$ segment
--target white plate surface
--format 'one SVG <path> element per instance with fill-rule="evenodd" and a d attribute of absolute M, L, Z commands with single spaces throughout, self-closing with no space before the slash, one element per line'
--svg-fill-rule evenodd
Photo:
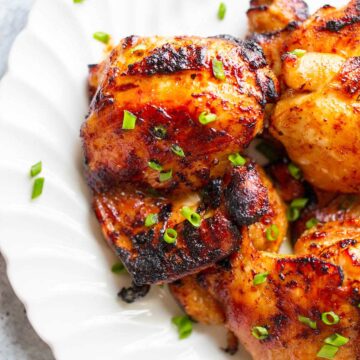
<path fill-rule="evenodd" d="M 16 292 L 27 308 L 29 318 L 39 335 L 50 344 L 57 358 L 62 360 L 169 359 L 193 360 L 202 359 L 225 359 L 229 357 L 219 349 L 225 345 L 224 329 L 195 325 L 195 332 L 188 340 L 180 341 L 169 319 L 181 312 L 166 290 L 154 286 L 150 295 L 134 304 L 127 305 L 116 299 L 118 288 L 130 284 L 127 276 L 114 276 L 109 269 L 115 259 L 102 240 L 98 225 L 91 211 L 89 194 L 82 175 L 82 157 L 79 129 L 87 110 L 86 86 L 87 64 L 99 62 L 103 46 L 91 38 L 94 31 L 104 31 L 114 35 L 115 41 L 130 34 L 149 35 L 155 34 L 170 35 L 192 34 L 205 36 L 227 33 L 239 36 L 245 36 L 247 25 L 245 13 L 248 6 L 248 0 L 225 0 L 228 10 L 225 21 L 219 22 L 216 17 L 219 0 L 86 0 L 81 4 L 73 4 L 73 0 L 37 0 L 31 13 L 28 25 L 18 38 L 10 55 L 8 72 L 0 84 L 0 248 L 7 260 L 9 278 Z M 28 172 L 30 164 L 43 160 L 43 171 L 46 181 L 43 195 L 35 201 L 29 200 L 32 184 Z M 240 351 L 235 359 L 250 359 L 244 351 Z M 322 2 L 312 0 L 311 5 L 312 10 L 320 6 Z M 345 1 L 339 0 L 330 2 L 337 6 Z"/>

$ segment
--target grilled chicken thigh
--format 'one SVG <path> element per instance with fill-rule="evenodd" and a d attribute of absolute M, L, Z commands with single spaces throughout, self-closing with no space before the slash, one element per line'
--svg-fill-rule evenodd
<path fill-rule="evenodd" d="M 202 275 L 201 271 L 200 273 L 184 277 L 168 285 L 172 294 L 188 315 L 193 319 L 204 324 L 215 325 L 225 323 L 225 315 L 222 307 L 216 299 L 204 288 L 200 284 Z M 262 217 L 259 221 L 249 226 L 248 231 L 249 237 L 256 249 L 277 252 L 287 234 L 287 223 L 285 207 L 277 192 L 269 179 L 261 168 L 257 166 L 262 182 L 268 191 L 269 203 L 269 209 L 267 214 Z M 226 264 L 227 260 L 223 262 Z"/>
<path fill-rule="evenodd" d="M 89 80 L 93 90 L 95 82 L 100 83 L 92 101 L 88 118 L 81 130 L 89 185 L 96 191 L 108 190 L 114 186 L 130 182 L 144 188 L 149 187 L 169 192 L 193 191 L 207 184 L 210 179 L 223 176 L 227 165 L 229 154 L 243 150 L 262 129 L 265 103 L 277 99 L 277 80 L 267 66 L 261 48 L 253 42 L 236 40 L 228 36 L 215 38 L 181 37 L 168 38 L 160 37 L 141 38 L 132 36 L 121 41 L 105 62 L 94 69 Z M 124 129 L 124 117 L 135 123 L 131 129 Z M 157 163 L 157 170 L 149 166 L 149 162 Z"/>
<path fill-rule="evenodd" d="M 260 44 L 263 49 L 267 62 L 277 76 L 281 76 L 281 57 L 283 53 L 283 46 L 286 39 L 300 24 L 308 18 L 308 6 L 303 0 L 252 0 L 250 3 L 250 8 L 247 13 L 249 22 L 249 27 L 250 33 L 248 38 Z"/>
<path fill-rule="evenodd" d="M 249 21 L 249 30 L 253 33 L 268 33 L 281 30 L 288 26 L 289 23 L 294 22 L 301 22 L 307 19 L 308 15 L 308 8 L 306 3 L 301 0 L 250 0 L 250 7 L 247 13 Z"/>
<path fill-rule="evenodd" d="M 269 199 L 266 188 L 255 166 L 249 161 L 246 166 L 236 167 L 229 166 L 224 178 L 213 179 L 201 192 L 167 197 L 153 196 L 131 188 L 115 188 L 106 192 L 95 193 L 93 205 L 104 234 L 110 245 L 120 257 L 137 285 L 159 283 L 172 281 L 210 266 L 238 249 L 241 238 L 238 228 L 243 225 L 255 223 L 262 217 L 266 221 L 266 216 L 275 216 L 280 209 L 272 209 L 269 214 Z M 197 213 L 200 220 L 195 224 L 184 217 L 182 210 L 186 206 Z M 175 230 L 177 237 L 173 243 L 167 243 L 165 235 L 168 229 Z M 146 226 L 146 219 L 149 215 L 155 217 L 151 226 Z M 255 226 L 254 233 L 259 231 Z"/>
<path fill-rule="evenodd" d="M 324 190 L 351 193 L 360 192 L 360 171 L 359 167 L 360 147 L 360 101 L 360 2 L 353 0 L 343 9 L 336 9 L 326 5 L 306 21 L 286 39 L 283 48 L 284 53 L 282 68 L 284 81 L 287 88 L 276 106 L 272 117 L 270 130 L 273 136 L 283 143 L 290 157 L 303 171 L 305 179 L 315 186 Z"/>
<path fill-rule="evenodd" d="M 202 284 L 215 298 L 223 308 L 228 328 L 235 333 L 254 359 L 315 359 L 316 355 L 325 344 L 325 340 L 336 333 L 349 339 L 348 343 L 338 348 L 336 359 L 341 360 L 356 359 L 360 357 L 359 336 L 359 272 L 358 268 L 359 256 L 360 224 L 357 219 L 343 222 L 332 222 L 318 226 L 308 231 L 298 240 L 295 250 L 297 255 L 279 255 L 255 250 L 251 244 L 247 228 L 243 230 L 243 239 L 241 251 L 231 257 L 230 264 L 225 267 L 218 266 L 202 276 Z M 254 276 L 264 273 L 268 274 L 265 282 L 255 285 Z M 328 312 L 335 312 L 334 316 L 325 317 Z"/>

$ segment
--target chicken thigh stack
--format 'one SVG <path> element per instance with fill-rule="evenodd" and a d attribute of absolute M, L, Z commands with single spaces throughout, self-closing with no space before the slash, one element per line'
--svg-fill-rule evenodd
<path fill-rule="evenodd" d="M 246 162 L 239 154 L 262 129 L 265 104 L 277 98 L 278 81 L 266 64 L 261 48 L 251 41 L 241 41 L 229 36 L 211 38 L 185 37 L 165 38 L 161 37 L 143 38 L 132 36 L 122 40 L 103 63 L 91 68 L 89 81 L 92 92 L 97 87 L 91 103 L 89 115 L 81 131 L 84 148 L 87 180 L 94 193 L 94 208 L 108 242 L 115 250 L 138 285 L 172 281 L 210 266 L 238 249 L 240 240 L 239 226 L 253 224 L 268 211 L 268 196 L 257 170 L 250 161 Z"/>

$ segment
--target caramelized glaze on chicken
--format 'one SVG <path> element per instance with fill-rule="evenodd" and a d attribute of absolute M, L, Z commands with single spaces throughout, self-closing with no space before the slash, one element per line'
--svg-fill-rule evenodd
<path fill-rule="evenodd" d="M 250 33 L 248 38 L 260 44 L 263 49 L 267 62 L 277 76 L 281 76 L 281 57 L 283 53 L 283 49 L 284 43 L 288 36 L 304 21 L 308 18 L 308 6 L 303 0 L 252 0 L 250 3 L 250 8 L 247 13 L 249 22 L 249 27 Z"/>
<path fill-rule="evenodd" d="M 238 249 L 241 237 L 238 227 L 247 224 L 254 223 L 264 216 L 269 213 L 269 198 L 256 167 L 249 161 L 246 166 L 236 167 L 229 166 L 225 177 L 212 180 L 201 192 L 189 194 L 164 197 L 146 194 L 131 187 L 115 188 L 106 192 L 95 193 L 93 206 L 97 217 L 102 226 L 103 232 L 110 245 L 118 254 L 137 285 L 167 282 L 172 281 L 210 266 Z M 194 226 L 181 215 L 181 210 L 185 205 L 199 214 L 202 220 L 199 227 Z M 164 232 L 170 228 L 177 232 L 176 242 L 170 244 L 164 241 Z M 153 213 L 156 217 L 156 223 L 149 227 L 145 225 L 146 217 Z M 277 216 L 279 208 L 271 210 L 272 216 Z M 255 227 L 253 233 L 261 231 Z"/>
<path fill-rule="evenodd" d="M 360 107 L 359 103 L 360 89 L 360 2 L 353 0 L 345 7 L 338 10 L 327 5 L 318 11 L 287 38 L 283 47 L 284 52 L 300 49 L 304 52 L 286 53 L 283 57 L 282 71 L 285 84 L 288 89 L 277 104 L 272 117 L 270 130 L 273 136 L 283 143 L 290 157 L 303 171 L 306 180 L 318 188 L 329 191 L 338 191 L 346 193 L 360 192 L 360 172 L 359 168 L 360 146 Z"/>
<path fill-rule="evenodd" d="M 169 285 L 172 294 L 185 311 L 192 319 L 205 324 L 214 325 L 225 323 L 225 315 L 222 307 L 216 299 L 205 289 L 200 284 L 202 273 L 195 274 L 185 277 Z M 285 206 L 271 182 L 260 167 L 258 167 L 261 177 L 262 182 L 268 191 L 269 203 L 269 211 L 257 222 L 248 227 L 249 237 L 256 249 L 277 252 L 287 234 L 287 221 L 285 211 Z M 271 231 L 272 226 L 276 228 L 275 232 Z M 227 264 L 225 259 L 224 264 Z"/>
<path fill-rule="evenodd" d="M 360 357 L 359 336 L 359 275 L 358 264 L 359 258 L 360 223 L 356 220 L 343 222 L 332 222 L 309 230 L 298 240 L 295 251 L 298 255 L 279 255 L 255 250 L 251 244 L 247 228 L 243 230 L 243 239 L 241 251 L 231 257 L 230 266 L 214 268 L 202 276 L 202 284 L 215 298 L 224 310 L 228 328 L 235 333 L 254 359 L 315 359 L 326 338 L 337 333 L 349 339 L 347 344 L 339 348 L 336 359 L 340 360 L 356 359 Z M 340 319 L 339 323 L 329 326 L 321 320 L 323 313 L 333 311 Z M 266 282 L 254 286 L 254 276 L 260 273 L 267 273 Z M 258 326 L 266 329 L 266 335 L 262 338 L 255 337 L 253 333 Z M 315 329 L 299 320 L 299 316 L 305 317 L 316 323 Z"/>
<path fill-rule="evenodd" d="M 307 19 L 308 15 L 308 8 L 306 3 L 301 0 L 250 0 L 250 7 L 247 13 L 249 21 L 249 31 L 255 33 L 268 33 L 281 30 L 287 27 L 290 22 L 301 22 Z"/>
<path fill-rule="evenodd" d="M 91 87 L 100 82 L 90 107 L 89 115 L 81 131 L 83 141 L 88 182 L 95 191 L 107 190 L 115 186 L 130 182 L 144 188 L 150 187 L 164 191 L 192 191 L 206 185 L 210 179 L 223 176 L 228 162 L 228 155 L 243 150 L 262 129 L 265 103 L 277 99 L 277 81 L 267 66 L 261 48 L 253 42 L 236 40 L 228 36 L 215 38 L 181 37 L 169 38 L 157 37 L 141 38 L 132 36 L 122 40 L 100 67 L 101 75 L 97 74 L 95 69 L 90 79 Z M 134 129 L 126 130 L 122 128 L 123 119 L 125 110 L 137 117 Z M 158 171 L 149 167 L 149 160 L 159 164 L 163 172 L 172 174 L 167 180 L 162 180 Z M 199 117 L 201 113 L 214 114 L 213 121 L 206 124 L 200 123 Z M 224 74 L 217 75 L 213 66 L 223 66 Z M 174 152 L 174 147 L 180 147 L 186 156 L 180 156 Z"/>

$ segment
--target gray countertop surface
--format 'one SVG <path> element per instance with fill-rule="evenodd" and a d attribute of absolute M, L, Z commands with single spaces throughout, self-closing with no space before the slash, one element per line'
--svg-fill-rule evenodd
<path fill-rule="evenodd" d="M 0 253 L 0 360 L 53 360 L 54 358 L 48 346 L 35 333 L 27 319 L 24 307 L 13 292 L 6 275 L 6 265 L 4 260 Z M 12 44 L 16 36 L 26 23 L 28 13 L 32 6 L 33 0 L 0 0 L 0 79 L 6 70 L 8 54 Z"/>

